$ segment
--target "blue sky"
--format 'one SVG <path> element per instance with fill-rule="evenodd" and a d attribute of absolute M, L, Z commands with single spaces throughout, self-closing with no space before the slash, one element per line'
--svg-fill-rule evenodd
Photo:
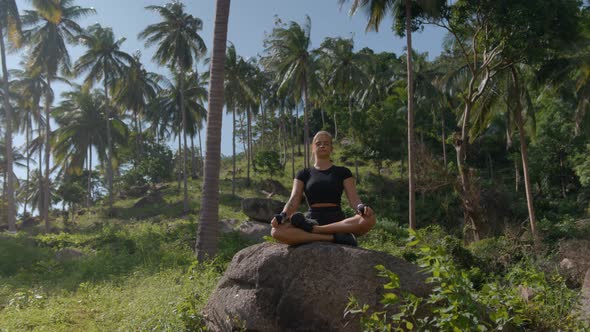
<path fill-rule="evenodd" d="M 378 52 L 383 51 L 394 52 L 399 55 L 404 52 L 405 40 L 397 37 L 391 32 L 391 19 L 384 20 L 379 32 L 365 32 L 366 17 L 362 11 L 351 17 L 348 14 L 348 6 L 340 7 L 337 0 L 233 0 L 231 4 L 228 32 L 228 40 L 234 44 L 239 54 L 245 57 L 254 57 L 263 53 L 263 41 L 265 34 L 271 31 L 274 25 L 274 17 L 277 16 L 284 21 L 296 21 L 302 23 L 306 14 L 310 16 L 312 23 L 311 35 L 313 48 L 317 47 L 325 37 L 354 37 L 356 50 L 367 46 Z M 154 49 L 145 48 L 143 42 L 137 39 L 138 33 L 148 25 L 159 21 L 159 17 L 143 8 L 149 5 L 164 5 L 168 1 L 144 0 L 77 0 L 76 4 L 83 7 L 94 7 L 98 13 L 79 21 L 80 25 L 84 27 L 96 23 L 112 28 L 117 38 L 123 37 L 127 39 L 121 48 L 130 53 L 139 49 L 142 53 L 142 59 L 148 70 L 167 74 L 166 69 L 159 67 L 150 61 Z M 187 12 L 203 20 L 203 29 L 200 33 L 209 49 L 212 44 L 213 25 L 215 6 L 215 0 L 194 0 L 185 2 Z M 428 52 L 431 59 L 440 53 L 444 32 L 439 28 L 426 27 L 423 32 L 413 35 L 414 49 L 420 52 Z M 231 119 L 228 115 L 223 119 L 222 154 L 231 155 Z M 20 60 L 20 54 L 9 54 L 7 63 L 9 68 L 17 68 Z M 71 47 L 71 57 L 74 62 L 84 50 L 79 47 Z M 30 8 L 30 0 L 16 0 L 20 10 Z M 56 85 L 55 89 L 58 95 L 65 90 L 64 86 Z M 15 144 L 20 145 L 23 141 L 22 137 L 17 137 Z M 200 71 L 207 69 L 201 65 Z"/>

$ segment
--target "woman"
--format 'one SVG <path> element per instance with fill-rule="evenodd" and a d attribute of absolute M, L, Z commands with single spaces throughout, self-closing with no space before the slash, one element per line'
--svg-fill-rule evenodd
<path fill-rule="evenodd" d="M 333 165 L 329 155 L 333 152 L 332 137 L 327 131 L 320 131 L 314 137 L 312 144 L 312 151 L 314 158 L 314 163 L 313 167 L 299 171 L 294 179 L 292 193 L 281 214 L 275 216 L 271 222 L 272 227 L 271 236 L 281 242 L 286 244 L 293 245 L 317 241 L 325 241 L 356 246 L 357 242 L 355 237 L 367 233 L 376 223 L 375 216 L 371 208 L 362 204 L 356 192 L 355 181 L 349 168 Z M 354 217 L 346 218 L 340 207 L 341 195 L 344 190 L 350 205 L 357 213 Z M 306 215 L 296 212 L 302 199 L 303 192 L 310 208 Z"/>

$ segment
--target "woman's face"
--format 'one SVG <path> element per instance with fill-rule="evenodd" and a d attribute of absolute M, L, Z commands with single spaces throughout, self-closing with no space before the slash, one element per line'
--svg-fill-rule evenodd
<path fill-rule="evenodd" d="M 314 140 L 312 149 L 313 153 L 315 153 L 317 157 L 328 157 L 332 151 L 332 141 L 330 136 L 326 135 L 318 135 Z"/>

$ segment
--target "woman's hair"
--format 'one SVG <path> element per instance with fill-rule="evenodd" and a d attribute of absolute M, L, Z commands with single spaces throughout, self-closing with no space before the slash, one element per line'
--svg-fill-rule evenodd
<path fill-rule="evenodd" d="M 332 135 L 327 131 L 320 131 L 316 133 L 312 141 L 312 145 L 315 142 L 317 137 L 323 135 L 325 135 L 329 137 L 330 138 L 330 142 L 332 142 Z"/>
<path fill-rule="evenodd" d="M 314 136 L 312 141 L 312 145 L 314 145 L 317 138 L 324 135 L 329 137 L 330 139 L 330 143 L 333 143 L 333 138 L 331 134 L 327 131 L 318 131 Z M 315 155 L 312 151 L 311 158 L 312 165 L 313 164 L 315 164 L 316 158 L 315 159 Z"/>

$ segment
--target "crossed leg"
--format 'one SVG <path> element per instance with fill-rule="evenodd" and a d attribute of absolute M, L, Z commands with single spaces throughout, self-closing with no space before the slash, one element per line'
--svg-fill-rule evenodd
<path fill-rule="evenodd" d="M 367 233 L 376 224 L 376 219 L 374 215 L 369 217 L 358 215 L 352 216 L 341 221 L 319 226 L 313 226 L 313 231 L 309 233 L 288 223 L 279 225 L 271 229 L 271 236 L 280 242 L 290 245 L 294 245 L 312 242 L 321 241 L 334 242 L 334 238 L 333 234 L 338 233 L 351 233 L 357 236 Z"/>
<path fill-rule="evenodd" d="M 271 236 L 280 242 L 286 244 L 290 245 L 294 245 L 312 242 L 322 241 L 333 242 L 335 238 L 330 234 L 320 234 L 310 233 L 296 227 L 289 223 L 285 223 L 272 228 L 271 231 Z"/>
<path fill-rule="evenodd" d="M 363 216 L 358 214 L 351 217 L 338 222 L 330 223 L 332 224 L 314 226 L 312 234 L 323 234 L 346 233 L 351 233 L 356 236 L 360 236 L 365 234 L 373 228 L 376 222 L 376 219 L 374 215 L 368 216 Z"/>

